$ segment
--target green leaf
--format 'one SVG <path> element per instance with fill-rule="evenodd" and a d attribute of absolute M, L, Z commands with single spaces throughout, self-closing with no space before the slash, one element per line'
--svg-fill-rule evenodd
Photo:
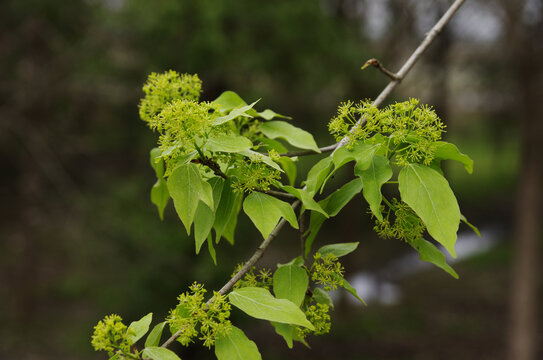
<path fill-rule="evenodd" d="M 281 172 L 283 172 L 283 171 L 280 166 L 276 163 L 269 157 L 261 153 L 250 150 L 239 151 L 240 154 L 249 158 L 252 160 L 259 160 Z"/>
<path fill-rule="evenodd" d="M 178 166 L 183 165 L 188 163 L 198 155 L 198 151 L 194 150 L 190 152 L 180 156 L 176 159 L 176 166 Z M 177 149 L 181 147 L 181 145 L 176 145 L 174 146 L 170 146 L 166 151 L 162 152 L 162 156 L 163 158 L 171 155 L 172 152 Z"/>
<path fill-rule="evenodd" d="M 342 287 L 350 293 L 357 299 L 362 303 L 365 305 L 367 305 L 359 296 L 356 291 L 356 289 L 351 286 L 346 279 L 334 273 L 334 274 L 331 275 L 336 279 L 337 279 L 341 287 Z"/>
<path fill-rule="evenodd" d="M 302 266 L 304 265 L 304 259 L 301 257 L 303 256 L 299 256 L 284 264 L 277 264 L 277 266 L 278 268 L 284 266 L 292 265 L 301 267 Z"/>
<path fill-rule="evenodd" d="M 210 233 L 214 223 L 215 215 L 211 209 L 207 205 L 200 201 L 194 219 L 194 234 L 195 238 L 196 254 L 200 252 L 201 247 L 207 238 Z"/>
<path fill-rule="evenodd" d="M 314 300 L 318 303 L 324 304 L 329 306 L 332 308 L 334 307 L 333 304 L 332 300 L 329 294 L 329 293 L 318 287 L 317 287 L 312 290 L 313 295 L 312 296 Z"/>
<path fill-rule="evenodd" d="M 466 217 L 462 214 L 460 216 L 462 222 L 463 222 L 469 227 L 480 237 L 482 237 L 482 236 L 478 228 L 469 222 Z"/>
<path fill-rule="evenodd" d="M 332 156 L 332 159 L 335 167 L 334 171 L 335 171 L 345 164 L 351 161 L 356 161 L 358 168 L 362 170 L 369 168 L 371 164 L 372 159 L 375 153 L 380 146 L 379 144 L 375 145 L 370 145 L 360 142 L 358 142 L 353 145 L 352 149 L 348 149 L 347 147 L 342 147 L 335 150 Z"/>
<path fill-rule="evenodd" d="M 474 163 L 472 159 L 468 156 L 460 152 L 458 148 L 454 144 L 441 141 L 437 141 L 439 142 L 435 142 L 436 147 L 435 156 L 436 159 L 449 160 L 454 160 L 459 162 L 463 164 L 467 172 L 470 174 L 473 172 L 473 167 Z"/>
<path fill-rule="evenodd" d="M 264 111 L 260 112 L 259 111 L 257 115 L 266 120 L 270 120 L 274 118 L 280 118 L 291 119 L 291 117 L 282 115 L 275 112 L 269 109 L 265 109 Z"/>
<path fill-rule="evenodd" d="M 152 346 L 150 347 L 146 347 L 143 351 L 143 358 L 149 358 L 153 360 L 181 360 L 175 353 L 170 350 L 166 348 L 156 346 Z"/>
<path fill-rule="evenodd" d="M 311 249 L 313 242 L 314 242 L 319 231 L 326 218 L 324 215 L 318 212 L 312 211 L 310 217 L 310 223 L 308 231 L 305 235 L 309 234 L 305 240 L 305 249 L 304 255 L 307 257 Z"/>
<path fill-rule="evenodd" d="M 223 187 L 225 183 L 225 181 L 223 178 L 215 176 L 208 180 L 208 182 L 211 186 L 213 195 L 213 206 L 214 204 L 213 211 L 217 210 L 218 205 L 219 205 L 222 194 Z"/>
<path fill-rule="evenodd" d="M 291 186 L 285 186 L 278 183 L 278 187 L 295 196 L 300 200 L 301 200 L 303 205 L 306 209 L 316 211 L 322 213 L 328 219 L 328 215 L 320 205 L 314 200 L 312 195 L 303 189 L 297 189 Z"/>
<path fill-rule="evenodd" d="M 441 167 L 441 161 L 440 159 L 436 159 L 434 158 L 430 164 L 428 166 L 438 172 L 439 174 L 443 176 L 443 171 Z"/>
<path fill-rule="evenodd" d="M 222 234 L 222 235 L 230 244 L 234 245 L 234 237 L 238 219 L 238 215 L 241 209 L 243 200 L 243 194 L 236 194 L 236 201 L 229 221 L 226 225 Z"/>
<path fill-rule="evenodd" d="M 430 235 L 440 243 L 456 258 L 454 246 L 455 246 L 460 219 L 460 212 L 457 201 L 446 179 L 436 171 L 426 166 L 418 164 L 409 164 L 401 170 L 398 178 L 399 182 L 399 189 L 402 200 L 410 206 L 424 222 Z"/>
<path fill-rule="evenodd" d="M 209 208 L 214 209 L 214 199 L 213 188 L 210 183 L 209 183 L 200 177 L 201 181 L 201 185 L 200 198 L 204 203 L 208 205 Z"/>
<path fill-rule="evenodd" d="M 167 323 L 168 322 L 164 321 L 154 326 L 154 327 L 151 331 L 147 337 L 145 344 L 145 347 L 150 347 L 157 346 L 159 345 L 162 334 L 164 328 Z"/>
<path fill-rule="evenodd" d="M 333 165 L 331 157 L 327 157 L 322 159 L 313 166 L 310 170 L 307 176 L 307 180 L 305 182 L 307 189 L 308 193 L 314 194 L 320 191 L 323 184 L 328 175 L 332 169 Z"/>
<path fill-rule="evenodd" d="M 356 161 L 356 165 L 358 169 L 363 170 L 368 169 L 376 152 L 380 146 L 379 144 L 373 145 L 368 145 L 361 142 L 358 142 L 353 145 L 352 149 L 348 149 L 347 147 L 342 147 L 335 150 L 332 156 L 332 160 L 334 164 L 334 168 L 327 177 L 324 182 L 326 183 L 329 178 L 340 168 L 347 163 L 352 161 Z"/>
<path fill-rule="evenodd" d="M 260 130 L 263 134 L 272 139 L 281 138 L 285 140 L 293 146 L 303 149 L 309 149 L 319 153 L 321 153 L 312 135 L 308 132 L 283 121 L 268 121 L 260 124 Z"/>
<path fill-rule="evenodd" d="M 165 166 L 164 165 L 164 161 L 162 158 L 162 153 L 160 149 L 158 148 L 153 148 L 150 153 L 150 163 L 153 168 L 155 171 L 157 178 L 161 179 L 164 175 Z"/>
<path fill-rule="evenodd" d="M 160 219 L 163 220 L 163 215 L 165 207 L 166 207 L 170 197 L 166 181 L 162 178 L 159 178 L 153 186 L 151 190 L 151 202 L 156 205 L 159 213 Z"/>
<path fill-rule="evenodd" d="M 199 172 L 197 166 L 189 162 L 188 164 L 182 165 L 176 168 L 169 177 L 167 183 L 169 193 L 173 200 L 175 208 L 179 217 L 184 225 L 188 234 L 190 235 L 190 230 L 197 207 L 201 197 L 202 189 L 202 180 Z"/>
<path fill-rule="evenodd" d="M 216 253 L 211 235 L 210 233 L 207 239 L 208 249 L 208 250 L 213 261 L 216 266 L 217 264 L 217 262 Z"/>
<path fill-rule="evenodd" d="M 376 155 L 367 169 L 362 170 L 357 164 L 355 167 L 355 175 L 359 176 L 362 182 L 363 195 L 368 203 L 373 214 L 382 222 L 383 218 L 380 209 L 382 199 L 381 188 L 393 175 L 392 169 L 389 164 L 389 160 L 385 156 Z"/>
<path fill-rule="evenodd" d="M 356 250 L 360 242 L 352 242 L 350 243 L 338 243 L 324 246 L 320 248 L 317 252 L 321 254 L 325 258 L 328 254 L 332 254 L 338 258 L 344 256 Z"/>
<path fill-rule="evenodd" d="M 232 179 L 227 179 L 222 188 L 222 193 L 216 211 L 215 221 L 213 226 L 216 234 L 216 243 L 221 238 L 228 228 L 228 226 L 233 224 L 234 228 L 237 221 L 237 218 L 241 203 L 242 195 L 234 192 L 232 188 Z"/>
<path fill-rule="evenodd" d="M 319 201 L 318 203 L 327 213 L 331 217 L 336 216 L 343 207 L 357 194 L 361 191 L 362 187 L 361 179 L 357 178 L 347 183 L 323 200 Z M 311 247 L 323 223 L 326 219 L 322 214 L 312 211 L 310 218 L 310 225 L 308 231 L 309 235 L 305 241 L 305 255 L 307 256 L 311 250 Z"/>
<path fill-rule="evenodd" d="M 277 224 L 281 217 L 284 217 L 296 230 L 298 227 L 296 216 L 291 206 L 287 203 L 269 195 L 258 192 L 254 192 L 247 196 L 243 204 L 243 210 L 249 217 L 263 236 L 265 238 L 267 238 Z"/>
<path fill-rule="evenodd" d="M 421 238 L 410 244 L 413 248 L 419 252 L 419 256 L 420 260 L 425 261 L 431 263 L 447 272 L 453 277 L 457 279 L 459 278 L 458 274 L 446 263 L 445 259 L 445 255 L 442 253 L 431 243 L 422 238 Z"/>
<path fill-rule="evenodd" d="M 139 320 L 131 323 L 127 330 L 127 336 L 128 340 L 132 343 L 136 343 L 140 339 L 146 334 L 152 321 L 152 312 L 143 317 Z"/>
<path fill-rule="evenodd" d="M 297 173 L 297 169 L 296 165 L 293 160 L 289 157 L 280 157 L 277 161 L 281 166 L 285 172 L 289 181 L 290 186 L 294 186 L 296 179 Z"/>
<path fill-rule="evenodd" d="M 233 245 L 235 241 L 235 232 L 238 218 L 237 216 L 241 207 L 241 196 L 240 199 L 238 203 L 237 204 L 235 216 L 231 219 L 233 220 L 227 224 L 224 231 L 222 235 L 231 245 Z"/>
<path fill-rule="evenodd" d="M 224 113 L 236 108 L 242 107 L 248 104 L 236 93 L 232 91 L 224 91 L 214 102 L 219 105 L 219 109 Z M 254 116 L 258 116 L 266 120 L 270 120 L 275 117 L 290 119 L 290 117 L 278 114 L 271 110 L 267 109 L 261 112 L 251 109 L 247 114 Z"/>
<path fill-rule="evenodd" d="M 343 207 L 356 195 L 362 190 L 362 185 L 361 180 L 357 178 L 345 184 L 340 188 L 326 198 L 326 199 L 319 202 L 324 209 L 330 217 L 336 216 Z"/>
<path fill-rule="evenodd" d="M 219 108 L 223 113 L 239 107 L 246 106 L 247 104 L 238 94 L 232 91 L 224 91 L 219 97 L 214 100 L 215 103 L 219 105 Z"/>
<path fill-rule="evenodd" d="M 269 291 L 263 288 L 253 287 L 244 287 L 232 291 L 228 296 L 231 304 L 235 306 L 249 315 L 255 318 L 289 324 L 303 326 L 314 331 L 314 326 L 306 319 L 305 315 L 298 306 L 286 299 L 277 299 L 271 295 Z"/>
<path fill-rule="evenodd" d="M 275 330 L 277 334 L 281 335 L 284 339 L 290 349 L 292 349 L 293 345 L 293 340 L 295 333 L 296 327 L 292 325 L 288 324 L 275 322 L 271 322 L 271 323 Z"/>
<path fill-rule="evenodd" d="M 227 334 L 217 337 L 215 345 L 215 354 L 218 360 L 261 360 L 261 356 L 255 343 L 246 337 L 246 336 L 242 330 L 234 326 L 231 329 Z"/>
<path fill-rule="evenodd" d="M 224 135 L 215 137 L 209 138 L 205 144 L 204 149 L 209 151 L 216 152 L 220 152 L 233 153 L 242 151 L 250 149 L 253 145 L 249 139 L 244 136 L 230 135 L 231 136 Z"/>
<path fill-rule="evenodd" d="M 209 183 L 202 181 L 203 188 L 206 189 L 207 196 L 206 194 L 207 201 L 212 203 L 215 207 L 211 208 L 203 202 L 199 203 L 194 216 L 194 239 L 196 243 L 196 254 L 198 254 L 204 242 L 210 233 L 215 221 L 215 211 L 220 202 L 224 180 L 218 177 L 214 177 L 209 180 Z"/>
<path fill-rule="evenodd" d="M 262 143 L 270 150 L 275 150 L 279 153 L 286 153 L 288 150 L 281 142 L 262 136 L 258 138 L 258 141 Z"/>
<path fill-rule="evenodd" d="M 243 106 L 239 108 L 232 109 L 229 114 L 221 117 L 216 118 L 212 123 L 212 126 L 215 126 L 223 124 L 236 118 L 241 116 L 251 118 L 254 116 L 249 114 L 248 115 L 248 111 L 252 109 L 253 107 L 259 100 L 257 100 L 249 105 Z"/>
<path fill-rule="evenodd" d="M 284 299 L 288 299 L 298 306 L 300 307 L 305 297 L 309 282 L 309 279 L 306 270 L 296 265 L 286 265 L 278 268 L 275 272 L 273 278 L 273 290 L 277 298 Z"/>

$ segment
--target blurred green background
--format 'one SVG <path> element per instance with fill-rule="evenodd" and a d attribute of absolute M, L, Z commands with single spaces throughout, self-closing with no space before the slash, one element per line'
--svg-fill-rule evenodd
<path fill-rule="evenodd" d="M 162 0 L 9 0 L 0 2 L 0 238 L 0 358 L 8 359 L 104 359 L 106 354 L 94 353 L 89 343 L 93 325 L 106 314 L 119 313 L 128 323 L 151 311 L 161 318 L 176 304 L 176 296 L 196 279 L 209 289 L 221 287 L 236 264 L 245 260 L 260 243 L 259 235 L 242 214 L 235 248 L 221 242 L 216 267 L 205 252 L 195 257 L 193 241 L 187 237 L 170 204 L 162 223 L 148 196 L 155 179 L 147 155 L 157 138 L 139 119 L 137 106 L 147 74 L 171 69 L 198 74 L 204 83 L 203 99 L 212 100 L 225 90 L 234 90 L 249 102 L 262 98 L 259 105 L 293 117 L 294 124 L 313 132 L 320 147 L 334 143 L 325 128 L 340 101 L 375 98 L 388 79 L 375 69 L 359 69 L 372 56 L 396 71 L 451 2 L 447 1 L 355 0 L 198 1 Z M 445 170 L 458 197 L 462 212 L 483 231 L 483 239 L 473 237 L 464 225 L 459 231 L 465 253 L 454 265 L 461 278 L 457 281 L 438 269 L 420 267 L 404 243 L 378 239 L 359 196 L 321 231 L 317 244 L 360 240 L 359 250 L 345 259 L 346 269 L 370 303 L 367 307 L 356 306 L 347 296 L 339 295 L 330 335 L 309 339 L 312 351 L 298 344 L 291 352 L 266 322 L 252 321 L 235 311 L 234 319 L 258 345 L 265 359 L 498 359 L 507 358 L 510 340 L 519 326 L 543 344 L 543 331 L 535 327 L 542 280 L 533 276 L 542 270 L 537 261 L 541 194 L 540 148 L 543 51 L 543 3 L 539 0 L 469 0 L 388 101 L 401 101 L 413 96 L 433 105 L 448 127 L 446 137 L 476 161 L 474 175 L 466 175 L 460 165 L 448 164 Z M 297 233 L 287 229 L 272 245 L 260 264 L 271 268 L 298 255 Z M 182 358 L 214 358 L 213 352 L 194 346 L 180 351 Z M 531 301 L 520 307 L 532 311 L 520 316 L 514 294 L 527 290 Z M 312 155 L 300 163 L 301 174 L 319 158 Z M 349 170 L 334 177 L 336 186 L 349 179 Z M 529 325 L 518 325 L 517 317 L 526 316 Z M 526 277 L 518 264 L 529 266 Z"/>

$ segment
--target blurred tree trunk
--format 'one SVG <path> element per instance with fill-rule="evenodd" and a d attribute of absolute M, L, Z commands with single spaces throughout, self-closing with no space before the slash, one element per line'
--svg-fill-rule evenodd
<path fill-rule="evenodd" d="M 515 243 L 515 252 L 512 276 L 510 310 L 511 319 L 509 360 L 535 360 L 537 356 L 537 275 L 539 271 L 538 254 L 538 241 L 540 237 L 540 203 L 542 178 L 541 173 L 541 159 L 539 152 L 542 130 L 543 112 L 540 104 L 542 93 L 541 81 L 543 61 L 541 48 L 543 13 L 536 16 L 537 22 L 528 24 L 526 20 L 525 1 L 503 1 L 506 14 L 506 30 L 510 38 L 508 52 L 511 57 L 509 61 L 513 74 L 516 78 L 518 112 L 521 128 L 521 167 L 517 193 Z"/>

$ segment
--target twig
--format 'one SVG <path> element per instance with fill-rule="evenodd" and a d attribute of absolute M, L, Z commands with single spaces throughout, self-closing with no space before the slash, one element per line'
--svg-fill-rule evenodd
<path fill-rule="evenodd" d="M 214 174 L 223 178 L 223 179 L 227 179 L 227 175 L 221 170 L 219 165 L 214 161 L 210 159 L 203 157 L 205 158 L 197 158 L 192 160 L 193 163 L 198 163 L 206 166 L 211 169 L 214 173 Z"/>
<path fill-rule="evenodd" d="M 443 28 L 449 21 L 465 0 L 456 0 L 447 11 L 428 33 L 422 42 L 404 64 L 396 75 L 398 79 L 392 80 L 379 95 L 373 103 L 374 106 L 379 106 L 389 96 L 392 91 L 406 75 Z M 272 232 L 260 245 L 248 261 L 244 265 L 218 292 L 222 295 L 226 294 L 251 268 L 263 255 L 269 245 L 277 235 L 285 224 L 286 220 L 282 218 Z M 332 151 L 347 144 L 349 136 L 345 136 L 339 143 L 329 146 L 327 152 Z M 162 346 L 167 347 L 181 335 L 182 329 L 169 338 Z M 365 119 L 360 118 L 354 127 L 359 127 L 364 125 Z M 300 205 L 300 201 L 298 200 L 291 205 L 294 210 Z M 207 301 L 208 305 L 215 301 L 213 297 Z"/>
<path fill-rule="evenodd" d="M 271 190 L 267 190 L 265 191 L 261 191 L 261 192 L 277 197 L 282 197 L 284 198 L 294 200 L 292 199 L 297 199 L 297 197 L 289 193 L 279 191 Z"/>
<path fill-rule="evenodd" d="M 378 106 L 384 101 L 398 84 L 407 74 L 437 36 L 452 17 L 465 1 L 466 0 L 456 0 L 440 19 L 426 35 L 424 39 L 396 74 L 398 80 L 391 81 L 383 91 L 379 95 L 374 102 L 373 105 Z"/>
<path fill-rule="evenodd" d="M 466 0 L 456 0 L 448 9 L 445 13 L 426 35 L 424 39 L 407 60 L 396 74 L 395 73 L 396 79 L 391 80 L 374 101 L 373 105 L 377 107 L 381 105 L 384 101 L 407 74 L 427 49 L 436 37 L 442 30 L 456 12 Z M 351 129 L 351 133 L 353 132 L 358 128 L 364 125 L 366 120 L 365 118 L 361 118 L 357 122 Z M 344 146 L 349 142 L 349 137 L 345 136 L 337 145 L 337 149 Z"/>
<path fill-rule="evenodd" d="M 317 154 L 330 152 L 334 150 L 337 146 L 337 144 L 332 144 L 332 145 L 320 148 L 319 147 L 320 152 L 317 152 L 313 150 L 307 150 L 293 151 L 285 153 L 280 154 L 280 156 L 289 157 L 304 156 L 309 155 L 313 155 Z"/>
<path fill-rule="evenodd" d="M 365 63 L 361 68 L 361 70 L 363 70 L 369 66 L 372 66 L 377 68 L 382 72 L 393 80 L 396 80 L 401 81 L 401 80 L 398 76 L 387 69 L 377 60 L 377 59 L 373 58 L 365 62 Z"/>
<path fill-rule="evenodd" d="M 184 326 L 180 329 L 164 342 L 161 346 L 161 347 L 166 348 L 170 346 L 179 336 L 181 336 L 184 331 L 187 327 L 188 326 Z M 149 358 L 148 358 L 144 360 L 149 360 Z"/>

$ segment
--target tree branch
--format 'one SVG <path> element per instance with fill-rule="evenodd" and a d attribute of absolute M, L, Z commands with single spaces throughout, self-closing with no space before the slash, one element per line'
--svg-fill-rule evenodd
<path fill-rule="evenodd" d="M 396 74 L 397 79 L 394 79 L 386 86 L 373 103 L 376 107 L 380 106 L 393 90 L 406 75 L 439 33 L 466 0 L 456 0 L 428 33 L 425 38 Z M 286 219 L 282 218 L 272 232 L 260 245 L 250 258 L 244 265 L 218 292 L 222 295 L 226 294 L 251 268 L 263 255 L 268 246 L 274 239 L 286 223 Z M 322 152 L 329 152 L 346 145 L 348 141 L 348 135 L 338 143 L 321 149 Z M 162 346 L 167 347 L 181 335 L 182 329 L 170 337 Z M 353 128 L 363 126 L 365 122 L 365 118 L 360 118 Z M 291 205 L 294 210 L 302 203 L 298 200 Z M 305 152 L 299 155 L 290 155 L 296 156 L 312 154 L 316 154 L 314 151 L 309 153 Z M 215 301 L 213 297 L 206 301 L 208 305 Z"/>

